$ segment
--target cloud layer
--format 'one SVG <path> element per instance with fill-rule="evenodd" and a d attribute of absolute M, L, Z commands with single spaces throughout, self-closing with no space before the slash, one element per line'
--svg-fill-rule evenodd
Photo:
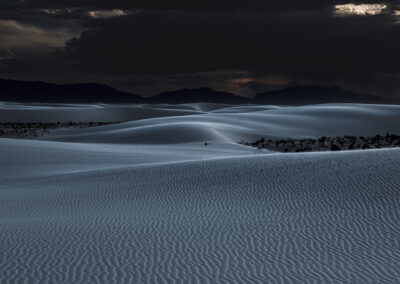
<path fill-rule="evenodd" d="M 128 1 L 124 0 L 106 1 L 89 0 L 85 1 L 48 1 L 44 0 L 14 1 L 0 1 L 3 10 L 0 15 L 0 48 L 17 54 L 16 50 L 27 49 L 33 54 L 56 48 L 54 52 L 48 52 L 44 74 L 53 73 L 52 79 L 59 81 L 95 80 L 120 86 L 130 91 L 138 88 L 146 94 L 146 81 L 151 92 L 167 87 L 187 87 L 217 84 L 219 89 L 227 89 L 248 95 L 253 91 L 279 87 L 296 82 L 303 84 L 341 85 L 350 89 L 390 96 L 400 95 L 400 85 L 398 78 L 400 71 L 400 28 L 397 2 L 364 1 L 357 3 L 318 1 L 235 1 L 231 0 L 211 1 L 166 1 L 150 0 Z M 219 85 L 212 76 L 223 77 Z M 0 66 L 0 72 L 6 74 L 6 68 Z M 62 66 L 62 72 L 55 66 Z M 280 79 L 271 81 L 271 77 Z M 181 79 L 191 77 L 186 81 Z"/>

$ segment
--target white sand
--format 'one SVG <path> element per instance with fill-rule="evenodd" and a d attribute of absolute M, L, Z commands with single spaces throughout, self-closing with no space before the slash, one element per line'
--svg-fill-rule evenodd
<path fill-rule="evenodd" d="M 115 125 L 86 129 L 72 129 L 56 131 L 52 136 L 43 138 L 47 140 L 71 142 L 133 144 L 168 144 L 202 142 L 221 142 L 236 143 L 241 141 L 252 142 L 262 137 L 268 138 L 309 137 L 355 135 L 373 136 L 377 134 L 395 133 L 400 135 L 400 124 L 395 122 L 400 121 L 400 106 L 386 105 L 368 105 L 346 104 L 306 106 L 298 107 L 242 106 L 226 106 L 206 104 L 192 104 L 193 111 L 201 107 L 205 109 L 204 105 L 214 110 L 200 113 L 192 113 L 186 109 L 182 115 L 180 109 L 184 107 L 188 108 L 190 105 L 169 106 L 170 116 L 164 116 L 165 112 L 159 111 L 161 106 L 144 107 L 141 111 L 139 106 L 125 106 L 122 112 L 125 117 L 131 117 L 131 121 Z M 68 110 L 76 113 L 75 119 L 83 121 L 113 121 L 119 108 L 103 106 L 101 108 L 101 117 L 93 113 L 93 105 L 83 108 Z M 65 117 L 64 109 L 53 110 L 51 114 L 46 110 L 34 110 L 43 113 L 43 117 L 59 120 Z M 141 119 L 133 119 L 139 115 L 143 116 L 146 111 L 153 118 Z M 30 114 L 26 114 L 25 120 L 31 119 Z M 172 106 L 177 110 L 171 110 Z"/>
<path fill-rule="evenodd" d="M 259 136 L 284 137 L 335 135 L 371 135 L 388 132 L 400 134 L 400 107 L 369 105 L 328 105 L 286 108 L 255 106 L 232 107 L 196 104 L 177 106 L 151 106 L 137 111 L 142 115 L 147 112 L 156 118 L 138 119 L 135 110 L 141 106 L 125 106 L 120 117 L 131 117 L 131 122 L 92 129 L 59 131 L 46 139 L 59 142 L 0 139 L 0 283 L 329 283 L 396 283 L 400 281 L 400 149 L 291 154 L 272 154 L 233 143 Z M 39 119 L 43 113 L 46 119 L 61 120 L 65 109 L 79 119 L 100 120 L 93 109 L 101 108 L 101 121 L 118 116 L 118 107 L 100 106 L 57 106 L 3 105 L 0 109 L 0 118 L 7 107 L 9 114 L 25 120 L 32 117 L 32 112 L 25 113 L 22 109 L 31 109 Z M 160 118 L 168 111 L 175 114 Z M 204 146 L 204 141 L 211 141 L 210 146 Z"/>

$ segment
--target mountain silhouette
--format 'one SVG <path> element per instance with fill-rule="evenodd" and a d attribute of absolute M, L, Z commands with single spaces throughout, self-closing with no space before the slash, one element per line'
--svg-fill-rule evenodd
<path fill-rule="evenodd" d="M 112 103 L 139 103 L 144 102 L 143 98 L 137 95 L 119 91 L 108 86 L 94 83 L 72 84 L 54 84 L 42 82 L 33 82 L 10 80 L 4 80 L 0 79 L 0 101 L 25 102 L 37 102 L 60 103 L 91 103 L 95 102 Z"/>
<path fill-rule="evenodd" d="M 400 99 L 394 99 L 364 94 L 360 94 L 347 91 L 339 87 L 305 87 L 305 86 L 285 88 L 280 90 L 267 92 L 259 94 L 253 99 L 239 96 L 232 93 L 216 91 L 206 87 L 191 89 L 183 89 L 175 91 L 165 92 L 153 97 L 148 98 L 144 98 L 135 94 L 120 91 L 109 86 L 95 83 L 67 84 L 56 84 L 41 82 L 36 82 L 9 80 L 0 79 L 0 101 L 7 102 L 32 102 L 55 103 L 155 103 L 163 103 L 176 104 L 202 102 L 233 104 L 263 104 L 286 105 L 299 105 L 333 103 L 367 103 L 400 104 Z"/>
<path fill-rule="evenodd" d="M 292 87 L 274 91 L 258 94 L 254 99 L 254 103 L 263 104 L 298 105 L 333 103 L 393 103 L 394 100 L 382 97 L 370 95 L 353 93 L 353 92 L 346 91 L 339 87 L 318 87 L 301 86 L 297 87 Z"/>
<path fill-rule="evenodd" d="M 168 92 L 164 92 L 157 96 L 149 98 L 149 102 L 156 103 L 170 103 L 175 104 L 184 103 L 205 102 L 218 103 L 233 104 L 252 103 L 252 99 L 243 97 L 230 93 L 226 92 L 222 92 L 216 91 L 206 87 L 201 87 L 203 88 L 189 89 L 184 88 L 180 90 Z"/>

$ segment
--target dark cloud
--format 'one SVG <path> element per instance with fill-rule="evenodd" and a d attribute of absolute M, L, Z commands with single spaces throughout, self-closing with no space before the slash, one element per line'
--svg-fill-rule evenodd
<path fill-rule="evenodd" d="M 15 1 L 15 3 L 23 4 L 29 7 L 80 7 L 110 9 L 118 8 L 123 9 L 160 10 L 202 11 L 255 11 L 285 11 L 314 10 L 332 6 L 336 4 L 347 4 L 349 1 L 341 0 L 331 1 L 309 0 L 297 1 L 299 0 L 285 0 L 281 1 L 271 0 L 217 0 L 195 0 L 191 1 L 183 0 L 137 0 L 133 1 L 121 0 L 115 0 L 111 1 L 107 0 L 33 0 L 29 1 Z M 361 3 L 365 4 L 372 3 L 386 3 L 389 1 L 359 0 L 350 1 L 354 4 Z M 7 2 L 13 2 L 10 0 Z M 393 2 L 389 2 L 391 5 Z"/>
<path fill-rule="evenodd" d="M 342 1 L 299 0 L 275 1 L 251 0 L 247 1 L 227 0 L 216 1 L 146 0 L 132 1 L 122 0 L 108 1 L 90 0 L 82 1 L 76 0 L 66 1 L 58 0 L 0 1 L 0 50 L 10 50 L 20 61 L 11 68 L 0 62 L 0 75 L 11 70 L 18 76 L 18 67 L 25 74 L 39 63 L 42 70 L 34 75 L 42 74 L 45 81 L 49 73 L 54 80 L 62 81 L 89 80 L 95 79 L 135 91 L 135 87 L 145 91 L 146 86 L 154 91 L 156 84 L 163 87 L 212 85 L 240 92 L 250 92 L 284 85 L 288 82 L 295 81 L 312 84 L 337 84 L 357 90 L 369 90 L 387 95 L 399 95 L 400 85 L 398 78 L 400 71 L 400 16 L 396 16 L 397 2 L 369 1 L 352 1 L 353 4 L 381 4 L 365 12 L 341 7 L 340 13 L 335 12 L 335 5 L 349 3 Z M 273 76 L 285 79 L 270 80 Z"/>
<path fill-rule="evenodd" d="M 128 9 L 159 10 L 171 10 L 194 11 L 232 11 L 237 10 L 241 11 L 246 10 L 289 10 L 287 9 L 298 10 L 316 8 L 328 5 L 319 0 L 296 1 L 292 0 L 288 1 L 258 0 L 241 1 L 239 0 L 221 0 L 217 1 L 211 0 L 196 1 L 174 0 L 167 1 L 159 0 L 138 0 L 134 1 L 120 0 L 107 1 L 109 0 L 33 0 L 28 2 L 24 2 L 24 4 L 30 7 L 88 7 L 92 8 L 94 7 L 106 9 L 111 9 L 115 8 Z"/>
<path fill-rule="evenodd" d="M 89 71 L 96 71 L 125 74 L 131 72 L 137 74 L 199 72 L 225 69 L 296 74 L 346 74 L 364 72 L 399 73 L 400 25 L 393 24 L 390 18 L 383 16 L 347 18 L 336 18 L 324 13 L 310 15 L 301 13 L 261 14 L 244 13 L 238 14 L 165 12 L 140 12 L 130 16 L 99 22 L 90 30 L 83 32 L 81 36 L 68 42 L 66 47 L 58 52 L 60 56 L 75 62 L 81 68 L 85 68 Z"/>

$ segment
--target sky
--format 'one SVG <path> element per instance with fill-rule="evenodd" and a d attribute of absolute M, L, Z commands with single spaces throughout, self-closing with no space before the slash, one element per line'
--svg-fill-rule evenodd
<path fill-rule="evenodd" d="M 122 90 L 145 96 L 152 96 L 161 92 L 184 88 L 208 87 L 250 97 L 261 92 L 299 85 L 340 86 L 348 90 L 390 97 L 400 97 L 400 0 L 351 2 L 330 0 L 190 0 L 15 0 L 0 0 L 0 79 L 37 80 L 60 83 L 94 82 L 107 84 Z"/>

